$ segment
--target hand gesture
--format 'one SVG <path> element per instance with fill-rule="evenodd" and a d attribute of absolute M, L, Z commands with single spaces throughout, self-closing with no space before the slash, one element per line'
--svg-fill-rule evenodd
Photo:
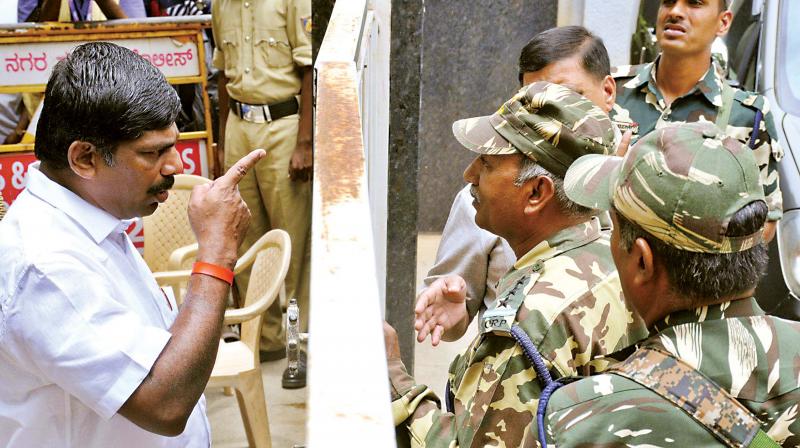
<path fill-rule="evenodd" d="M 298 142 L 295 149 L 292 154 L 289 167 L 289 177 L 294 181 L 301 181 L 306 182 L 312 178 L 313 162 L 312 144 L 309 142 Z"/>
<path fill-rule="evenodd" d="M 629 146 L 632 139 L 632 130 L 628 130 L 624 132 L 614 154 L 619 157 L 624 157 L 626 154 Z"/>
<path fill-rule="evenodd" d="M 239 194 L 238 183 L 251 168 L 267 154 L 262 148 L 253 151 L 238 161 L 222 176 L 210 183 L 194 187 L 190 198 L 188 212 L 190 224 L 198 242 L 199 247 L 197 259 L 230 268 L 236 263 L 237 251 L 249 224 L 250 214 L 249 210 Z"/>
<path fill-rule="evenodd" d="M 456 330 L 463 334 L 468 318 L 466 303 L 466 284 L 463 278 L 457 275 L 452 275 L 445 277 L 439 278 L 419 294 L 415 308 L 415 322 L 414 326 L 417 331 L 417 341 L 422 343 L 430 333 L 432 346 L 437 346 L 443 336 L 453 336 Z M 455 334 L 456 338 L 462 334 Z"/>

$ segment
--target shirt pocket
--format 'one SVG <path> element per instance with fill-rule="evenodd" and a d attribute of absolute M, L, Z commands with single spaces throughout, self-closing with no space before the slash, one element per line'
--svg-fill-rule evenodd
<path fill-rule="evenodd" d="M 255 28 L 255 36 L 256 54 L 263 58 L 263 63 L 270 67 L 284 67 L 293 63 L 292 53 L 292 49 L 288 41 L 288 37 L 285 28 Z"/>
<path fill-rule="evenodd" d="M 239 75 L 240 49 L 240 36 L 238 30 L 233 29 L 224 31 L 221 35 L 222 40 L 219 45 L 224 54 L 225 66 L 225 76 L 230 79 L 237 77 Z"/>

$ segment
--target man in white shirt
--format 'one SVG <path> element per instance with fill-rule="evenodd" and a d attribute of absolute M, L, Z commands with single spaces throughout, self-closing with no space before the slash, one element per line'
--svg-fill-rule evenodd
<path fill-rule="evenodd" d="M 248 224 L 249 212 L 238 194 L 237 182 L 265 152 L 253 151 L 214 183 L 194 188 L 188 212 L 200 249 L 181 311 L 159 288 L 125 232 L 129 219 L 153 213 L 160 202 L 166 200 L 175 175 L 183 170 L 175 145 L 178 134 L 174 121 L 180 109 L 179 98 L 157 69 L 129 50 L 107 43 L 82 44 L 56 66 L 48 83 L 34 150 L 41 163 L 29 169 L 26 190 L 19 196 L 0 225 L 0 367 L 0 447 L 107 447 L 206 447 L 211 442 L 202 394 L 215 361 L 226 299 L 239 244 Z"/>

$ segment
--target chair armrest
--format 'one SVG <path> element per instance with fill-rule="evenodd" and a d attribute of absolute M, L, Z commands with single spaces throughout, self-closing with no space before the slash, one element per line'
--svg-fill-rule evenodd
<path fill-rule="evenodd" d="M 167 265 L 167 268 L 172 271 L 182 270 L 187 261 L 195 257 L 198 251 L 199 247 L 198 243 L 194 243 L 174 250 L 170 255 Z"/>
<path fill-rule="evenodd" d="M 165 271 L 157 272 L 153 273 L 154 278 L 159 285 L 168 285 L 170 286 L 179 282 L 183 282 L 188 281 L 191 275 L 191 270 L 176 270 L 174 271 Z"/>
<path fill-rule="evenodd" d="M 191 274 L 191 270 L 180 270 L 176 271 L 165 271 L 152 273 L 159 286 L 169 286 L 172 288 L 176 301 L 178 305 L 182 304 L 182 292 L 181 287 L 189 281 Z"/>
<path fill-rule="evenodd" d="M 233 267 L 234 274 L 238 274 L 246 269 L 252 265 L 255 261 L 261 247 L 255 244 L 243 254 L 239 258 L 236 262 L 234 268 Z"/>
<path fill-rule="evenodd" d="M 279 291 L 252 304 L 243 308 L 226 309 L 224 316 L 223 325 L 228 325 L 239 324 L 250 320 L 264 313 L 269 306 L 273 303 L 276 298 L 282 295 L 285 289 L 285 285 L 281 284 Z"/>

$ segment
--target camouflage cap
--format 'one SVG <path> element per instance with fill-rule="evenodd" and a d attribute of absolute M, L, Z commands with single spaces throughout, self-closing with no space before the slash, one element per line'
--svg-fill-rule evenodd
<path fill-rule="evenodd" d="M 453 123 L 453 132 L 457 140 L 469 150 L 483 154 L 513 154 L 519 151 L 552 173 L 563 177 L 569 166 L 578 158 L 587 154 L 610 154 L 614 149 L 614 134 L 611 122 L 607 115 L 589 100 L 566 87 L 546 82 L 536 82 L 524 87 L 492 115 L 459 120 Z"/>
<path fill-rule="evenodd" d="M 719 135 L 717 127 L 707 122 L 671 124 L 647 134 L 631 147 L 625 157 L 587 155 L 575 162 L 566 175 L 564 185 L 569 198 L 579 204 L 591 208 L 608 210 L 613 206 L 615 210 L 650 234 L 667 244 L 685 251 L 711 253 L 731 253 L 749 249 L 761 241 L 761 231 L 742 237 L 725 237 L 731 217 L 743 207 L 755 201 L 764 201 L 763 188 L 760 183 L 757 165 L 751 150 L 735 139 Z"/>

